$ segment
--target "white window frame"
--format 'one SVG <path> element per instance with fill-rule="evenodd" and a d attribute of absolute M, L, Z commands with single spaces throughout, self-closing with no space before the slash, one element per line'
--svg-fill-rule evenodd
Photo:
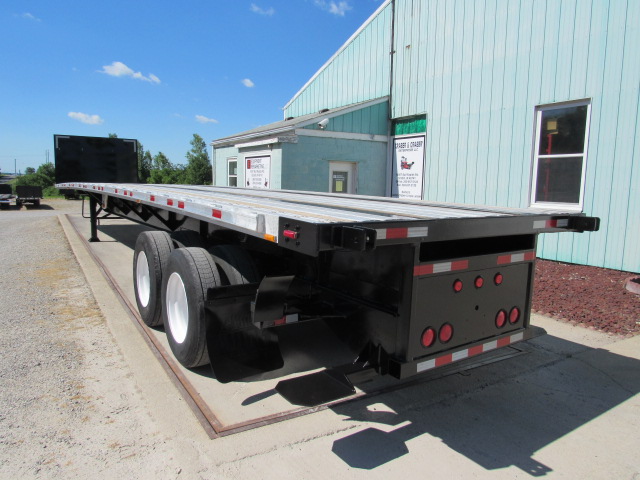
<path fill-rule="evenodd" d="M 588 148 L 591 107 L 591 101 L 587 99 L 582 100 L 538 106 L 536 107 L 535 126 L 535 138 L 533 148 L 533 155 L 531 175 L 530 206 L 534 208 L 553 209 L 560 209 L 570 211 L 583 211 L 587 160 L 588 160 Z M 548 155 L 539 153 L 540 137 L 542 130 L 542 113 L 552 110 L 580 106 L 587 106 L 587 110 L 583 153 L 559 154 Z M 538 166 L 540 159 L 551 158 L 557 159 L 566 158 L 574 158 L 582 156 L 581 184 L 580 188 L 579 203 L 549 202 L 536 202 L 535 198 L 537 189 Z"/>
<path fill-rule="evenodd" d="M 227 186 L 232 186 L 229 181 L 233 178 L 237 179 L 236 180 L 236 188 L 238 185 L 238 174 L 237 176 L 238 168 L 238 158 L 236 157 L 228 157 L 227 160 Z M 234 175 L 230 173 L 231 169 L 230 164 L 233 162 L 237 163 L 236 164 L 236 174 Z"/>

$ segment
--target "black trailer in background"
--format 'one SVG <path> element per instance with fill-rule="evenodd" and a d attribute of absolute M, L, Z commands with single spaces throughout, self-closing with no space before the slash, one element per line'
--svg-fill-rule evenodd
<path fill-rule="evenodd" d="M 54 135 L 55 157 L 55 174 L 56 184 L 71 182 L 139 183 L 138 170 L 137 139 L 95 137 L 64 135 Z M 76 197 L 76 191 L 69 189 L 60 189 L 61 193 L 68 198 Z"/>

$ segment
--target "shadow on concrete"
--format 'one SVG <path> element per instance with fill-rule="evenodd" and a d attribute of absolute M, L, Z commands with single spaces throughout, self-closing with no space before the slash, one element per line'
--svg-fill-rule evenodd
<path fill-rule="evenodd" d="M 546 336 L 534 341 L 547 356 L 550 349 L 564 351 L 557 359 L 524 373 L 503 377 L 488 385 L 482 383 L 470 391 L 464 387 L 453 390 L 442 386 L 453 381 L 455 376 L 416 386 L 411 397 L 425 400 L 412 401 L 405 395 L 390 395 L 381 400 L 391 410 L 378 412 L 369 410 L 365 402 L 334 407 L 337 413 L 347 416 L 349 420 L 375 422 L 386 426 L 384 430 L 372 427 L 335 441 L 331 450 L 352 468 L 372 470 L 409 453 L 407 442 L 424 435 L 438 438 L 452 449 L 488 470 L 494 470 L 515 466 L 534 477 L 544 476 L 554 469 L 533 459 L 536 452 L 614 408 L 640 392 L 640 361 L 601 349 L 592 349 L 552 336 Z M 479 374 L 486 373 L 486 369 L 501 369 L 501 364 L 475 370 Z M 576 355 L 568 353 L 580 347 L 583 351 Z M 437 394 L 437 390 L 446 390 L 446 395 Z M 429 451 L 418 453 L 428 457 Z M 387 433 L 394 425 L 399 427 Z"/>

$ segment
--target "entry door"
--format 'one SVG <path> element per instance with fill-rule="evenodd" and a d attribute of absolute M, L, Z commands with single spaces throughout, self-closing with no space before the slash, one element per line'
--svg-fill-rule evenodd
<path fill-rule="evenodd" d="M 353 162 L 330 162 L 330 168 L 329 191 L 332 193 L 336 193 L 353 194 L 357 193 L 357 164 Z"/>

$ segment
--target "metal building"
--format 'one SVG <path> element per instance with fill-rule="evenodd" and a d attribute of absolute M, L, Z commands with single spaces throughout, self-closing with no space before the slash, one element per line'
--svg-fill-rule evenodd
<path fill-rule="evenodd" d="M 640 272 L 640 139 L 640 54 L 640 2 L 633 0 L 387 0 L 285 106 L 285 121 L 214 141 L 216 185 L 232 185 L 236 182 L 257 186 L 268 175 L 270 187 L 400 196 L 435 201 L 523 207 L 559 206 L 602 218 L 601 231 L 587 235 L 542 236 L 537 252 L 542 258 Z"/>

